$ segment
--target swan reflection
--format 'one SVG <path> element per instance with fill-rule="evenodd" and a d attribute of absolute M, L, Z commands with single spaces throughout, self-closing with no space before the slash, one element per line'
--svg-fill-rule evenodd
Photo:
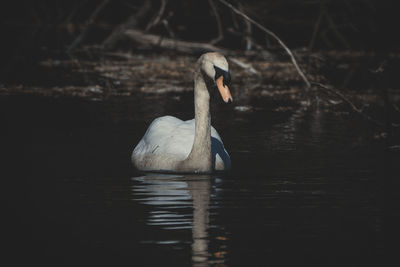
<path fill-rule="evenodd" d="M 176 175 L 154 174 L 149 174 L 144 176 L 133 178 L 137 183 L 133 186 L 135 201 L 155 207 L 149 214 L 147 224 L 169 230 L 192 229 L 192 261 L 195 266 L 199 266 L 208 265 L 208 257 L 209 253 L 208 248 L 209 236 L 208 238 L 211 177 L 208 175 Z M 178 241 L 160 241 L 156 244 L 176 244 Z M 194 211 L 192 212 L 181 212 L 186 208 Z"/>

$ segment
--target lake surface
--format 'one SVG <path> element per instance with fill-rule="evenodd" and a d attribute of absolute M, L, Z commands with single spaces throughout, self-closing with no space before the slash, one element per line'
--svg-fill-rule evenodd
<path fill-rule="evenodd" d="M 130 162 L 130 154 L 152 120 L 156 117 L 169 114 L 184 119 L 193 118 L 192 93 L 166 96 L 143 95 L 99 101 L 18 96 L 0 97 L 2 149 L 4 153 L 5 213 L 7 254 L 15 265 L 26 264 L 43 266 L 272 266 L 379 266 L 384 262 L 395 227 L 389 220 L 398 216 L 396 174 L 399 170 L 400 153 L 379 137 L 380 131 L 358 117 L 312 109 L 308 110 L 294 105 L 282 110 L 272 101 L 253 100 L 247 103 L 253 107 L 250 111 L 241 111 L 233 105 L 213 104 L 212 123 L 219 132 L 232 159 L 233 171 L 222 175 L 177 175 L 143 174 L 134 170 Z"/>

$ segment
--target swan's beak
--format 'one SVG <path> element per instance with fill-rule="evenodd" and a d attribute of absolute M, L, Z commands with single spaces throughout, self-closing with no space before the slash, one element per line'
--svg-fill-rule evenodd
<path fill-rule="evenodd" d="M 221 95 L 221 96 L 225 103 L 233 102 L 233 98 L 232 97 L 229 89 L 228 86 L 224 85 L 224 80 L 223 82 L 224 77 L 222 76 L 220 76 L 216 81 L 217 86 Z"/>

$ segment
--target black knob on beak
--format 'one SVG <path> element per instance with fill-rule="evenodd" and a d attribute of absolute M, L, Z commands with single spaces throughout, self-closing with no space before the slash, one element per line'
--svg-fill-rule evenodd
<path fill-rule="evenodd" d="M 219 68 L 215 66 L 214 65 L 215 73 L 215 80 L 216 80 L 221 76 L 223 76 L 224 80 L 223 78 L 223 84 L 228 86 L 229 84 L 230 86 L 231 77 L 229 72 L 221 69 L 222 68 Z"/>

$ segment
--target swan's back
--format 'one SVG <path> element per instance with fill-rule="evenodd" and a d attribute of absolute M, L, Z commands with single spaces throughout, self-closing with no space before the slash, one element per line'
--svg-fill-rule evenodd
<path fill-rule="evenodd" d="M 179 155 L 183 159 L 187 157 L 190 152 L 191 144 L 193 144 L 194 136 L 194 123 L 189 123 L 190 121 L 186 122 L 171 116 L 164 116 L 154 120 L 149 127 L 142 139 L 134 150 L 134 154 L 139 153 L 164 154 L 168 154 L 172 153 L 178 157 Z"/>
<path fill-rule="evenodd" d="M 173 171 L 177 163 L 187 158 L 192 148 L 195 134 L 195 119 L 184 121 L 172 116 L 164 116 L 156 119 L 152 122 L 143 137 L 135 148 L 132 154 L 132 163 L 140 170 L 168 170 Z M 211 126 L 212 149 L 214 170 L 230 169 L 230 161 L 229 156 L 224 147 L 221 139 L 215 128 Z"/>

